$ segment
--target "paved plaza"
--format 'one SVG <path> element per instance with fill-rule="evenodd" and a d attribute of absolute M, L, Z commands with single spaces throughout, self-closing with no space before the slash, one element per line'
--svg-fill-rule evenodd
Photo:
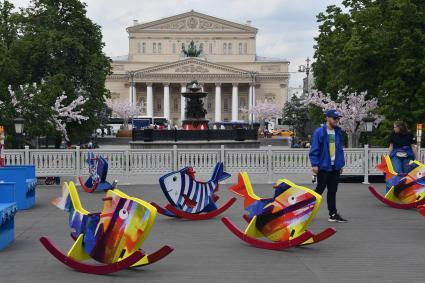
<path fill-rule="evenodd" d="M 331 224 L 339 231 L 333 237 L 316 245 L 282 251 L 273 251 L 257 249 L 242 242 L 227 230 L 219 218 L 195 222 L 171 219 L 158 215 L 155 225 L 144 246 L 146 251 L 153 251 L 165 244 L 172 244 L 176 250 L 160 262 L 142 269 L 126 270 L 105 276 L 88 275 L 71 270 L 51 256 L 38 241 L 40 236 L 47 235 L 65 252 L 72 244 L 67 225 L 67 214 L 50 204 L 50 199 L 60 194 L 58 186 L 38 186 L 37 191 L 37 205 L 32 209 L 20 212 L 16 215 L 16 242 L 0 253 L 0 282 L 148 282 L 387 282 L 424 282 L 425 250 L 425 219 L 414 210 L 406 211 L 387 208 L 371 196 L 365 185 L 359 184 L 341 184 L 338 196 L 338 205 L 343 216 L 351 221 L 346 224 Z M 148 200 L 164 204 L 165 200 L 158 186 L 134 186 L 122 186 L 126 193 Z M 88 194 L 81 191 L 80 195 L 84 206 L 91 211 L 97 211 L 101 209 L 103 193 Z M 324 204 L 312 224 L 311 229 L 316 232 L 328 227 L 326 205 Z M 240 198 L 237 203 L 224 214 L 234 220 L 240 227 L 244 226 L 241 216 L 242 212 L 242 203 Z M 269 185 L 255 185 L 259 195 L 267 196 L 272 193 Z M 227 190 L 227 185 L 223 185 L 220 193 L 222 201 L 231 195 Z M 381 189 L 384 184 L 377 184 Z"/>

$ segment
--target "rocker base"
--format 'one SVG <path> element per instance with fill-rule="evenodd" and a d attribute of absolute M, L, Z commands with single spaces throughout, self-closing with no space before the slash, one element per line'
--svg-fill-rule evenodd
<path fill-rule="evenodd" d="M 229 208 L 235 203 L 237 199 L 236 198 L 232 198 L 226 202 L 223 206 L 211 212 L 195 214 L 182 211 L 170 204 L 167 204 L 164 209 L 158 205 L 154 203 L 150 203 L 156 207 L 158 212 L 166 216 L 173 217 L 181 218 L 191 220 L 205 220 L 210 219 L 217 216 L 225 211 Z M 166 212 L 170 212 L 176 216 L 173 216 Z"/>
<path fill-rule="evenodd" d="M 144 257 L 143 252 L 139 251 L 136 252 L 119 262 L 111 264 L 87 264 L 73 259 L 64 254 L 58 249 L 55 246 L 47 237 L 41 237 L 40 241 L 47 250 L 57 259 L 67 266 L 80 272 L 92 274 L 101 275 L 113 273 L 130 267 L 136 263 Z"/>
<path fill-rule="evenodd" d="M 317 234 L 313 234 L 313 236 L 305 242 L 300 245 L 304 246 L 314 244 L 322 241 L 330 237 L 336 233 L 338 231 L 334 228 L 330 227 Z M 243 214 L 243 219 L 248 223 L 250 223 L 252 219 L 249 216 L 245 214 L 244 216 Z M 424 208 L 424 214 L 425 212 L 425 206 Z"/>
<path fill-rule="evenodd" d="M 387 199 L 376 190 L 373 186 L 369 186 L 369 191 L 379 200 L 383 203 L 391 207 L 401 209 L 410 209 L 415 208 L 421 205 L 425 204 L 425 198 L 419 201 L 408 204 L 405 204 L 397 203 Z"/>
<path fill-rule="evenodd" d="M 417 209 L 420 214 L 425 217 L 425 207 L 423 206 L 418 206 Z"/>
<path fill-rule="evenodd" d="M 143 264 L 137 265 L 133 265 L 132 268 L 135 267 L 140 267 L 152 264 L 162 259 L 171 253 L 174 249 L 172 246 L 166 245 L 164 246 L 155 252 L 147 255 L 147 262 Z M 144 252 L 142 251 L 141 251 L 142 253 Z"/>
<path fill-rule="evenodd" d="M 309 239 L 314 236 L 309 230 L 305 232 L 296 238 L 287 241 L 277 242 L 270 242 L 261 240 L 251 237 L 247 235 L 243 232 L 227 217 L 223 217 L 221 220 L 228 229 L 239 238 L 243 241 L 249 244 L 258 248 L 273 250 L 281 250 L 291 248 L 300 245 L 305 242 Z"/>
<path fill-rule="evenodd" d="M 79 180 L 80 184 L 84 191 L 88 193 L 92 193 L 96 190 L 98 183 L 94 183 L 92 187 L 90 188 L 86 186 L 81 176 L 80 175 Z"/>

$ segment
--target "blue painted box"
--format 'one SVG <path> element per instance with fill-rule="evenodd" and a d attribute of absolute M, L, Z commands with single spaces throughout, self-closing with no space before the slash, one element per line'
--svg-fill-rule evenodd
<path fill-rule="evenodd" d="M 15 183 L 9 182 L 0 183 L 0 250 L 4 249 L 7 246 L 14 241 L 14 217 L 17 211 L 17 206 L 15 201 L 14 203 L 15 197 Z"/>
<path fill-rule="evenodd" d="M 8 166 L 0 167 L 0 181 L 7 182 L 15 182 L 15 200 L 17 204 L 19 210 L 31 208 L 35 203 L 35 193 L 36 185 L 37 181 L 35 175 L 35 165 L 22 165 L 18 166 Z"/>

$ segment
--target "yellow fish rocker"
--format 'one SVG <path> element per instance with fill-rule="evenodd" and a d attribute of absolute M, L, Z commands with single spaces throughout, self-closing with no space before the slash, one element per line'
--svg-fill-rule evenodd
<path fill-rule="evenodd" d="M 332 236 L 337 231 L 333 228 L 328 228 L 318 234 L 314 234 L 306 229 L 318 211 L 321 201 L 321 196 L 308 188 L 302 187 L 295 184 L 286 179 L 282 179 L 277 181 L 274 187 L 274 197 L 265 199 L 257 196 L 254 192 L 247 172 L 241 172 L 238 177 L 238 183 L 228 189 L 239 195 L 244 197 L 244 205 L 245 211 L 249 213 L 243 217 L 248 222 L 248 226 L 244 232 L 232 223 L 230 219 L 226 217 L 222 218 L 222 221 L 228 229 L 240 239 L 258 248 L 274 250 L 280 250 L 302 245 L 306 245 L 320 242 Z M 269 241 L 260 240 L 261 236 L 267 238 Z"/>
<path fill-rule="evenodd" d="M 63 210 L 69 212 L 69 225 L 73 230 L 71 236 L 75 241 L 69 252 L 65 255 L 46 237 L 41 237 L 40 240 L 43 245 L 53 256 L 66 265 L 78 271 L 93 274 L 106 274 L 132 267 L 138 267 L 151 264 L 163 258 L 173 251 L 172 247 L 167 245 L 150 255 L 146 254 L 140 247 L 147 237 L 154 223 L 157 212 L 153 206 L 143 200 L 129 196 L 117 189 L 107 191 L 102 212 L 96 213 L 90 213 L 82 207 L 77 191 L 73 182 L 65 183 L 62 190 L 62 196 L 52 200 L 53 204 Z M 90 264 L 82 262 L 89 259 L 94 259 L 101 264 Z"/>

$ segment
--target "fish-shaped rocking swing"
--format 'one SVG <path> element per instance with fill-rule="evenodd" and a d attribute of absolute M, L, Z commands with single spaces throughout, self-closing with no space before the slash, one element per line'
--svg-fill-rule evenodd
<path fill-rule="evenodd" d="M 39 239 L 43 245 L 53 256 L 66 265 L 78 271 L 93 274 L 106 274 L 132 267 L 138 267 L 151 264 L 163 258 L 173 251 L 173 247 L 166 245 L 156 252 L 149 255 L 139 248 L 147 237 L 154 223 L 157 211 L 153 206 L 143 200 L 126 195 L 118 189 L 107 191 L 102 212 L 98 213 L 90 213 L 82 207 L 77 191 L 73 182 L 68 183 L 63 184 L 62 196 L 52 200 L 53 204 L 63 210 L 69 212 L 69 225 L 73 230 L 71 236 L 75 242 L 67 254 L 62 253 L 46 236 Z M 82 262 L 91 258 L 101 264 L 91 264 Z"/>
<path fill-rule="evenodd" d="M 379 200 L 390 207 L 402 209 L 407 209 L 416 208 L 425 204 L 425 165 L 420 162 L 415 160 L 410 163 L 410 171 L 407 173 L 398 173 L 394 171 L 390 157 L 386 155 L 382 157 L 381 163 L 377 165 L 377 169 L 385 173 L 387 192 L 385 195 L 381 195 L 373 186 L 369 186 L 370 192 Z M 424 210 L 425 208 L 418 208 L 419 211 Z"/>
<path fill-rule="evenodd" d="M 222 162 L 218 162 L 215 167 L 211 179 L 207 182 L 202 182 L 195 179 L 195 173 L 192 167 L 186 167 L 180 170 L 166 174 L 159 179 L 160 186 L 169 202 L 164 208 L 153 202 L 151 204 L 157 208 L 158 212 L 166 216 L 194 220 L 204 220 L 212 218 L 222 213 L 230 207 L 236 200 L 236 198 L 232 198 L 225 203 L 222 207 L 218 208 L 215 202 L 220 198 L 215 194 L 218 190 L 219 182 L 229 178 L 230 174 L 224 172 L 224 167 Z"/>
<path fill-rule="evenodd" d="M 111 185 L 106 179 L 108 171 L 108 161 L 101 155 L 95 156 L 93 152 L 89 152 L 87 157 L 87 161 L 89 172 L 89 176 L 85 183 L 80 175 L 79 180 L 81 187 L 82 185 L 83 190 L 89 193 L 93 193 L 95 191 L 104 191 L 113 189 L 117 186 L 117 181 L 114 181 Z"/>
<path fill-rule="evenodd" d="M 256 247 L 265 249 L 276 250 L 280 250 L 302 245 L 306 245 L 316 243 L 324 240 L 335 234 L 336 230 L 333 228 L 328 228 L 318 234 L 314 234 L 306 229 L 319 209 L 321 201 L 321 196 L 315 192 L 307 188 L 299 186 L 286 179 L 281 179 L 276 182 L 274 196 L 273 198 L 266 199 L 258 197 L 254 192 L 247 172 L 241 172 L 238 177 L 238 183 L 228 189 L 233 192 L 244 197 L 244 207 L 248 214 L 242 217 L 249 223 L 244 233 L 227 217 L 222 218 L 222 221 L 230 231 L 242 240 Z M 269 241 L 258 239 L 262 237 L 266 237 Z"/>

